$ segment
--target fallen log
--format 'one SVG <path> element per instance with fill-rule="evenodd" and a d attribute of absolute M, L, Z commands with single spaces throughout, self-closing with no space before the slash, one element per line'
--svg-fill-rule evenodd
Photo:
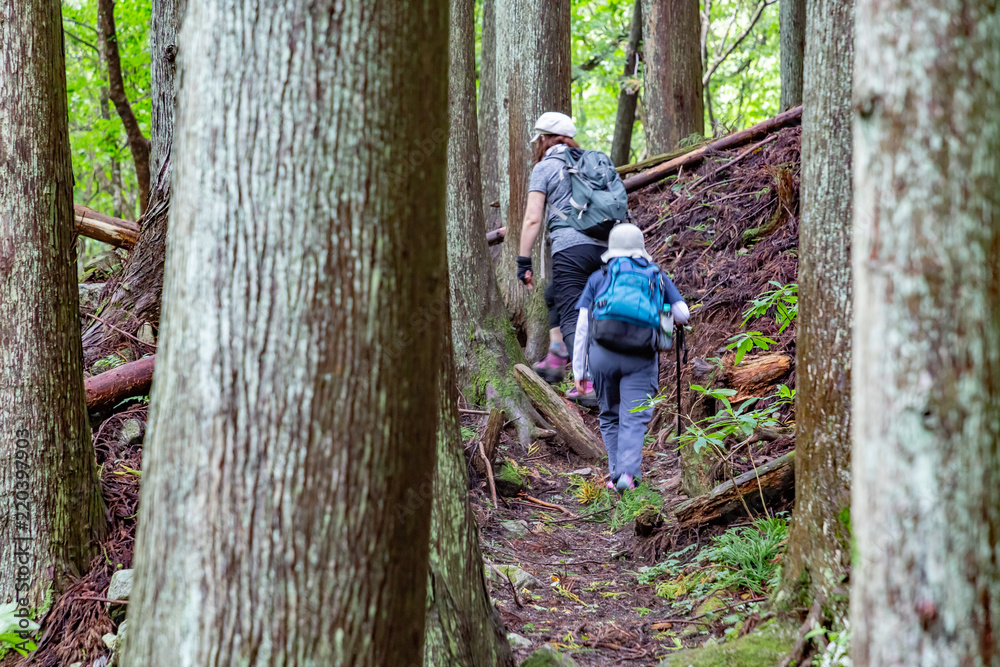
<path fill-rule="evenodd" d="M 136 397 L 148 393 L 152 380 L 155 361 L 155 354 L 85 379 L 85 397 L 88 410 L 92 412 L 100 412 L 111 408 L 127 398 Z"/>
<path fill-rule="evenodd" d="M 760 509 L 760 493 L 766 498 L 773 498 L 787 491 L 794 489 L 794 450 L 787 454 L 747 472 L 732 480 L 719 485 L 708 493 L 681 503 L 673 509 L 681 529 L 712 522 L 735 511 L 742 511 L 743 502 Z"/>
<path fill-rule="evenodd" d="M 623 180 L 627 192 L 631 192 L 661 180 L 677 172 L 681 167 L 688 168 L 693 167 L 702 161 L 710 153 L 737 148 L 760 139 L 773 132 L 796 123 L 801 119 L 802 107 L 798 106 L 749 128 L 726 136 Z"/>
<path fill-rule="evenodd" d="M 506 227 L 503 227 L 486 233 L 486 237 L 488 245 L 491 246 L 500 244 L 504 242 L 506 231 Z"/>
<path fill-rule="evenodd" d="M 140 228 L 137 223 L 108 216 L 83 206 L 74 204 L 75 229 L 78 234 L 118 247 L 131 248 L 138 242 Z"/>
<path fill-rule="evenodd" d="M 494 407 L 490 412 L 481 440 L 481 455 L 473 457 L 473 465 L 480 476 L 485 476 L 492 467 L 505 420 L 505 412 Z"/>
<path fill-rule="evenodd" d="M 603 444 L 585 424 L 580 416 L 543 380 L 530 368 L 519 363 L 514 368 L 515 378 L 532 404 L 557 433 L 560 439 L 582 458 L 596 460 L 605 454 Z"/>
<path fill-rule="evenodd" d="M 739 365 L 727 369 L 725 380 L 725 384 L 738 392 L 732 401 L 739 401 L 773 392 L 772 385 L 787 374 L 791 368 L 792 360 L 789 355 L 774 353 L 746 359 Z"/>
<path fill-rule="evenodd" d="M 618 167 L 615 169 L 621 177 L 625 177 L 630 174 L 642 172 L 665 162 L 687 154 L 702 147 L 708 143 L 708 140 L 703 140 L 691 145 L 673 151 L 648 158 L 642 161 Z"/>

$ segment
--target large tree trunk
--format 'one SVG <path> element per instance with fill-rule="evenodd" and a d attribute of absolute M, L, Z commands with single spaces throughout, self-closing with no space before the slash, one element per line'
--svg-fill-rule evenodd
<path fill-rule="evenodd" d="M 638 79 L 637 65 L 642 35 L 642 0 L 635 0 L 633 15 L 626 51 L 626 59 L 618 102 L 617 113 L 610 157 L 615 166 L 622 166 L 630 163 L 631 143 L 638 99 L 639 87 L 628 82 Z"/>
<path fill-rule="evenodd" d="M 24 616 L 43 612 L 53 590 L 60 590 L 70 575 L 83 573 L 95 553 L 106 526 L 85 402 L 79 332 L 73 220 L 73 177 L 69 139 L 61 10 L 59 0 L 22 0 L 0 4 L 0 189 L 0 460 L 0 517 L 0 604 L 16 601 Z"/>
<path fill-rule="evenodd" d="M 486 231 L 493 231 L 503 226 L 499 203 L 500 192 L 498 158 L 498 115 L 497 100 L 498 92 L 496 76 L 497 58 L 496 17 L 495 8 L 497 0 L 482 0 L 482 24 L 478 96 L 479 102 L 479 136 L 481 161 L 482 201 L 484 207 Z M 498 247 L 490 252 L 494 260 L 499 258 L 502 248 Z"/>
<path fill-rule="evenodd" d="M 852 172 L 851 117 L 854 5 L 837 0 L 811 0 L 808 8 L 805 70 L 806 98 L 803 108 L 801 210 L 799 249 L 799 313 L 797 322 L 796 497 L 783 573 L 783 590 L 788 596 L 787 603 L 798 607 L 802 596 L 833 601 L 832 591 L 846 576 L 850 563 L 849 520 L 850 513 L 851 407 L 850 397 L 851 375 L 852 284 L 851 276 Z"/>
<path fill-rule="evenodd" d="M 476 112 L 474 20 L 472 0 L 452 0 L 449 88 L 451 125 L 448 146 L 448 188 L 447 211 L 448 259 L 450 277 L 452 334 L 458 386 L 465 398 L 477 404 L 491 404 L 502 408 L 520 422 L 523 439 L 527 439 L 531 425 L 528 402 L 513 376 L 513 366 L 525 361 L 499 292 L 483 228 L 483 214 L 479 148 Z"/>
<path fill-rule="evenodd" d="M 803 104 L 804 65 L 807 24 L 807 0 L 780 0 L 780 86 L 781 90 L 780 106 L 782 111 Z M 850 3 L 840 3 L 837 7 L 841 13 L 846 11 Z M 852 69 L 850 61 L 843 61 L 844 67 L 849 73 Z M 825 46 L 819 46 L 819 50 L 825 50 Z M 830 63 L 825 67 L 832 67 Z"/>
<path fill-rule="evenodd" d="M 143 134 L 135 114 L 127 97 L 120 58 L 114 14 L 115 0 L 97 0 L 100 36 L 104 42 L 104 54 L 107 65 L 109 85 L 109 95 L 123 124 L 135 167 L 139 189 L 140 214 L 146 211 L 149 199 L 151 183 L 150 156 L 150 141 Z"/>
<path fill-rule="evenodd" d="M 140 220 L 141 230 L 139 241 L 128 257 L 120 279 L 108 282 L 102 295 L 102 322 L 94 321 L 83 334 L 85 366 L 89 366 L 127 342 L 122 332 L 135 334 L 142 325 L 148 323 L 156 328 L 159 322 L 172 175 L 170 161 L 174 124 L 177 36 L 187 0 L 153 0 L 150 43 L 151 57 L 151 77 L 153 90 L 151 159 L 154 182 L 145 213 Z"/>
<path fill-rule="evenodd" d="M 643 0 L 642 12 L 644 20 L 643 44 L 645 81 L 646 137 L 648 153 L 654 155 L 672 151 L 681 140 L 693 134 L 704 134 L 703 75 L 700 48 L 700 20 L 698 0 Z"/>
<path fill-rule="evenodd" d="M 422 654 L 426 597 L 427 574 L 430 509 L 426 503 L 401 520 L 408 496 L 434 475 L 442 346 L 425 344 L 445 337 L 447 321 L 434 310 L 447 301 L 444 142 L 432 141 L 422 149 L 419 164 L 399 162 L 420 136 L 447 136 L 447 9 L 444 0 L 405 3 L 276 0 L 265 4 L 246 0 L 223 7 L 215 3 L 190 3 L 182 35 L 175 160 L 177 197 L 170 222 L 163 331 L 153 390 L 136 558 L 136 585 L 129 611 L 134 630 L 126 647 L 125 664 L 403 665 Z"/>
<path fill-rule="evenodd" d="M 569 0 L 505 0 L 495 4 L 496 67 L 495 78 L 497 88 L 499 197 L 501 218 L 507 232 L 497 269 L 500 288 L 515 327 L 525 342 L 526 357 L 533 360 L 543 356 L 548 346 L 549 323 L 544 298 L 544 290 L 551 271 L 551 258 L 546 242 L 547 234 L 540 234 L 534 246 L 535 290 L 529 290 L 516 278 L 516 260 L 518 256 L 531 167 L 531 148 L 529 143 L 535 121 L 545 111 L 571 112 L 570 95 L 571 58 L 570 49 L 571 6 Z"/>
<path fill-rule="evenodd" d="M 427 667 L 478 667 L 482 666 L 513 667 L 514 661 L 501 619 L 489 596 L 483 572 L 483 561 L 478 539 L 478 525 L 469 505 L 467 464 L 459 430 L 456 386 L 450 349 L 451 335 L 443 335 L 443 365 L 441 375 L 437 466 L 433 484 L 433 495 L 424 662 Z M 452 0 L 453 13 L 456 4 L 472 4 L 472 0 Z M 414 511 L 423 496 L 415 496 Z"/>
<path fill-rule="evenodd" d="M 851 595 L 853 657 L 855 665 L 1000 665 L 1000 317 L 1000 188 L 1000 118 L 997 113 L 1000 72 L 1000 25 L 994 0 L 861 0 L 857 7 L 854 213 L 855 355 L 853 390 L 853 526 L 857 549 Z"/>

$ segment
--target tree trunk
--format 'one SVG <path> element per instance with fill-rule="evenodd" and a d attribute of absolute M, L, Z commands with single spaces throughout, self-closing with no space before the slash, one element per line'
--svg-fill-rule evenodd
<path fill-rule="evenodd" d="M 852 283 L 850 265 L 852 234 L 852 66 L 854 59 L 854 5 L 836 0 L 812 0 L 808 7 L 805 64 L 805 102 L 803 106 L 801 208 L 799 247 L 799 311 L 797 323 L 796 396 L 796 495 L 783 571 L 783 592 L 791 606 L 810 606 L 804 598 L 833 601 L 832 590 L 846 578 L 850 564 L 850 539 L 851 373 Z"/>
<path fill-rule="evenodd" d="M 4 165 L 0 172 L 0 435 L 0 496 L 3 508 L 0 524 L 0 603 L 16 602 L 22 616 L 44 612 L 54 592 L 66 585 L 69 576 L 85 572 L 107 527 L 84 398 L 73 231 L 73 177 L 69 139 L 61 8 L 58 0 L 23 0 L 0 4 L 0 162 Z"/>
<path fill-rule="evenodd" d="M 153 87 L 151 160 L 155 182 L 145 214 L 140 220 L 141 232 L 139 240 L 129 256 L 120 279 L 108 282 L 102 295 L 102 319 L 117 328 L 112 328 L 95 321 L 84 333 L 84 358 L 87 368 L 126 342 L 121 330 L 133 335 L 146 322 L 157 328 L 159 324 L 172 172 L 170 162 L 174 123 L 177 36 L 186 0 L 154 0 L 152 7 L 151 36 L 151 78 Z"/>
<path fill-rule="evenodd" d="M 114 14 L 115 0 L 98 0 L 98 17 L 101 35 L 105 43 L 104 53 L 108 69 L 109 95 L 123 124 L 134 163 L 139 187 L 140 212 L 144 213 L 147 207 L 150 193 L 151 174 L 150 169 L 150 141 L 143 135 L 137 119 L 126 95 L 118 45 Z"/>
<path fill-rule="evenodd" d="M 497 100 L 498 92 L 496 76 L 497 59 L 496 0 L 482 0 L 482 27 L 478 97 L 479 101 L 479 141 L 481 160 L 482 192 L 482 204 L 484 208 L 486 231 L 493 231 L 503 226 L 499 204 L 500 190 L 498 164 L 498 115 Z M 501 248 L 496 248 L 491 254 L 494 260 L 500 257 Z"/>
<path fill-rule="evenodd" d="M 638 57 L 642 36 L 642 0 L 635 0 L 633 17 L 626 49 L 626 59 L 621 87 L 619 94 L 616 120 L 610 157 L 615 166 L 622 166 L 630 163 L 631 145 L 639 89 L 638 85 L 633 86 L 630 82 L 638 79 Z"/>
<path fill-rule="evenodd" d="M 518 256 L 531 167 L 531 148 L 529 143 L 535 121 L 545 111 L 570 112 L 570 80 L 571 70 L 570 37 L 571 8 L 569 0 L 506 0 L 495 5 L 496 71 L 498 122 L 498 163 L 500 214 L 507 233 L 497 268 L 499 285 L 514 325 L 525 344 L 525 355 L 532 360 L 542 357 L 548 348 L 549 324 L 543 291 L 551 274 L 551 257 L 546 242 L 547 234 L 541 234 L 534 247 L 535 289 L 530 291 L 516 278 L 516 260 Z"/>
<path fill-rule="evenodd" d="M 853 525 L 857 556 L 852 574 L 852 636 L 854 665 L 1000 665 L 1000 564 L 1000 271 L 996 260 L 1000 252 L 1000 120 L 997 116 L 1000 40 L 996 2 L 862 0 L 857 4 L 854 143 L 855 173 L 853 268 L 855 301 L 853 408 Z"/>
<path fill-rule="evenodd" d="M 693 134 L 704 134 L 703 74 L 700 50 L 700 21 L 698 0 L 643 0 L 642 12 L 644 19 L 643 47 L 644 55 L 646 121 L 645 125 L 647 148 L 650 154 L 666 153 L 676 148 L 679 142 Z"/>
<path fill-rule="evenodd" d="M 442 346 L 425 344 L 446 337 L 447 319 L 434 311 L 448 301 L 444 221 L 446 145 L 435 139 L 414 154 L 414 137 L 446 137 L 448 7 L 444 0 L 413 3 L 246 1 L 224 8 L 212 3 L 190 3 L 181 36 L 175 161 L 177 196 L 170 223 L 162 337 L 152 398 L 136 554 L 136 583 L 129 611 L 132 627 L 123 664 L 402 665 L 422 653 L 426 596 L 428 561 L 430 507 L 427 503 L 402 518 L 409 495 L 433 477 L 437 443 Z"/>
<path fill-rule="evenodd" d="M 173 141 L 175 96 L 176 59 L 178 55 L 177 38 L 183 16 L 186 0 L 152 0 L 152 16 L 150 26 L 151 80 L 152 88 L 152 112 L 151 175 L 155 180 L 168 159 Z"/>
<path fill-rule="evenodd" d="M 780 83 L 781 91 L 780 106 L 782 111 L 803 104 L 803 95 L 804 66 L 807 22 L 807 0 L 780 0 Z M 851 63 L 844 60 L 845 69 L 851 70 Z M 825 50 L 825 46 L 819 46 L 819 50 Z M 847 8 L 840 7 L 844 12 Z"/>
<path fill-rule="evenodd" d="M 532 426 L 528 401 L 513 376 L 513 366 L 525 361 L 499 292 L 483 228 L 483 210 L 476 112 L 473 0 L 451 0 L 452 13 L 450 51 L 451 66 L 449 76 L 451 129 L 448 144 L 448 188 L 447 211 L 448 259 L 450 275 L 452 335 L 458 386 L 463 396 L 472 403 L 497 405 L 519 422 L 522 438 L 526 440 Z"/>
<path fill-rule="evenodd" d="M 443 336 L 443 360 L 440 389 L 441 397 L 437 465 L 433 485 L 433 494 L 424 660 L 425 667 L 478 667 L 482 666 L 513 667 L 514 661 L 501 619 L 489 596 L 483 572 L 483 560 L 479 545 L 478 526 L 468 501 L 469 486 L 466 461 L 459 430 L 456 387 L 450 350 L 450 336 Z M 462 14 L 455 5 L 469 5 L 468 19 L 472 27 L 471 0 L 452 0 L 452 21 Z M 411 507 L 420 503 L 416 500 Z"/>

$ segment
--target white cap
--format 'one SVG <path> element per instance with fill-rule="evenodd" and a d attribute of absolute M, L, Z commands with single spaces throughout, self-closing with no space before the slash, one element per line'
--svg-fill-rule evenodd
<path fill-rule="evenodd" d="M 622 223 L 613 227 L 610 233 L 608 241 L 608 250 L 601 257 L 602 261 L 606 263 L 611 259 L 621 257 L 627 257 L 635 259 L 641 258 L 652 262 L 652 258 L 646 251 L 642 232 L 636 225 L 629 223 Z"/>
<path fill-rule="evenodd" d="M 546 112 L 541 115 L 534 126 L 535 133 L 531 139 L 531 143 L 535 142 L 543 135 L 559 135 L 566 136 L 571 138 L 575 136 L 577 130 L 571 118 L 563 113 L 557 112 Z"/>

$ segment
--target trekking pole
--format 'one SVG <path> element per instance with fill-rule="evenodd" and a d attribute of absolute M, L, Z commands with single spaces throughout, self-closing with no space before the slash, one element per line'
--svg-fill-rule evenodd
<path fill-rule="evenodd" d="M 679 439 L 681 432 L 681 415 L 682 405 L 681 382 L 681 346 L 684 346 L 684 363 L 687 363 L 687 349 L 684 329 L 682 325 L 675 327 L 675 344 L 676 366 L 677 409 L 676 426 L 676 435 Z"/>

